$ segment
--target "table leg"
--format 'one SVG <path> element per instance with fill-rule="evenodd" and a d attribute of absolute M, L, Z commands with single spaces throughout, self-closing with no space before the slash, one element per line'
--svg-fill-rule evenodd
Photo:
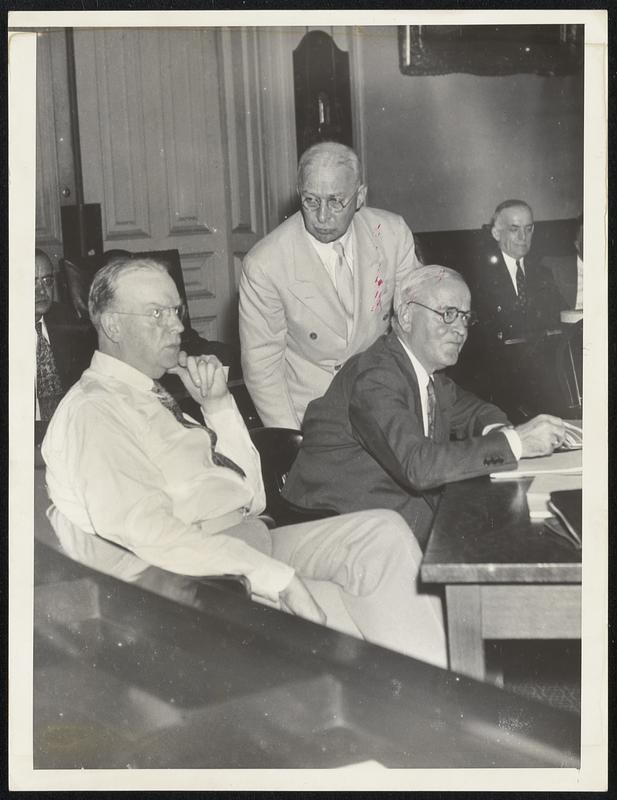
<path fill-rule="evenodd" d="M 446 606 L 448 633 L 449 663 L 450 669 L 480 680 L 484 680 L 486 676 L 484 649 L 482 634 L 482 608 L 480 586 L 472 584 L 455 584 L 446 586 Z"/>

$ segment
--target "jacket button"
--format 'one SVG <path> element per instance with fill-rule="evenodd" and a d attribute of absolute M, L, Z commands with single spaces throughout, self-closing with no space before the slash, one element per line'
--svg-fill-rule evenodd
<path fill-rule="evenodd" d="M 318 336 L 316 332 L 310 332 L 310 334 L 309 335 L 312 340 L 314 340 L 318 338 Z"/>
<path fill-rule="evenodd" d="M 389 316 L 389 314 L 387 313 L 383 315 L 382 320 L 384 321 L 388 320 Z"/>

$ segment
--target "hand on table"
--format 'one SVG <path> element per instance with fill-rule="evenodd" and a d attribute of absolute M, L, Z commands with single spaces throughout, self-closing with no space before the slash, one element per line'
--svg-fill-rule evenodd
<path fill-rule="evenodd" d="M 540 414 L 529 421 L 514 428 L 519 436 L 522 447 L 522 458 L 526 458 L 549 455 L 564 442 L 566 431 L 565 424 L 560 418 L 545 414 Z"/>
<path fill-rule="evenodd" d="M 290 583 L 284 590 L 279 593 L 279 597 L 282 609 L 322 625 L 326 623 L 326 616 L 300 578 L 295 574 Z"/>

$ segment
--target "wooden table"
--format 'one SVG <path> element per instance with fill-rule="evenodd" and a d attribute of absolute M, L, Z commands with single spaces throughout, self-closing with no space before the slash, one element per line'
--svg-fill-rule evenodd
<path fill-rule="evenodd" d="M 450 669 L 482 680 L 486 678 L 484 639 L 550 639 L 579 638 L 581 631 L 581 552 L 546 532 L 541 521 L 530 522 L 525 495 L 530 480 L 493 482 L 487 477 L 451 484 L 446 487 L 433 526 L 421 568 L 423 582 L 444 585 L 446 606 Z"/>

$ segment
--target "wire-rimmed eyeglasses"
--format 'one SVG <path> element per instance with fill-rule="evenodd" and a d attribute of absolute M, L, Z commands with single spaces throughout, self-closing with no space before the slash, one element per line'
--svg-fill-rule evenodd
<path fill-rule="evenodd" d="M 449 325 L 454 323 L 456 319 L 460 317 L 465 327 L 471 327 L 476 324 L 478 320 L 475 311 L 463 311 L 455 307 L 448 307 L 441 311 L 430 307 L 417 301 L 409 301 L 406 305 L 413 304 L 418 305 L 426 309 L 431 311 L 441 317 L 445 324 Z"/>
<path fill-rule="evenodd" d="M 115 313 L 123 315 L 143 317 L 150 319 L 160 326 L 170 321 L 183 320 L 186 313 L 186 306 L 183 302 L 175 306 L 163 307 L 155 306 L 145 312 L 131 312 L 115 309 L 111 309 L 111 313 Z"/>
<path fill-rule="evenodd" d="M 40 284 L 46 288 L 50 288 L 54 285 L 55 279 L 55 275 L 45 275 L 41 277 L 35 275 L 35 286 Z"/>
<path fill-rule="evenodd" d="M 313 195 L 300 193 L 301 204 L 306 211 L 317 211 L 321 206 L 322 200 L 324 200 L 329 211 L 336 213 L 342 212 L 351 202 L 358 193 L 360 186 L 358 186 L 348 199 L 337 197 L 320 198 Z"/>

